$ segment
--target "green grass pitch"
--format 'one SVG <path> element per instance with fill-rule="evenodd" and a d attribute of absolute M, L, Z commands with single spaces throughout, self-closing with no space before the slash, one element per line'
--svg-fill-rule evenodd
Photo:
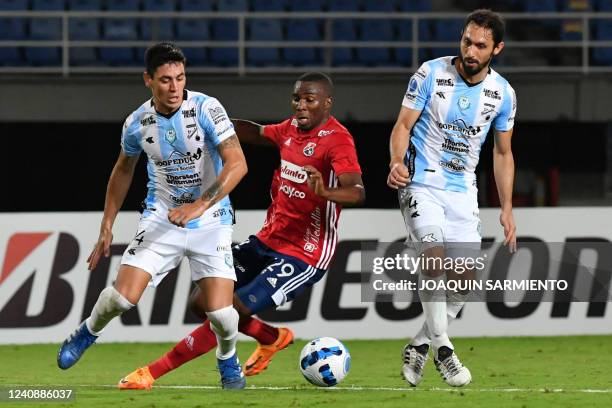
<path fill-rule="evenodd" d="M 0 408 L 12 406 L 87 407 L 311 407 L 319 406 L 334 407 L 522 407 L 526 408 L 545 407 L 612 407 L 612 354 L 610 350 L 612 336 L 583 336 L 577 337 L 466 338 L 455 340 L 456 349 L 461 359 L 472 371 L 473 383 L 461 389 L 451 389 L 441 379 L 429 358 L 425 378 L 418 388 L 411 388 L 400 378 L 402 340 L 345 341 L 352 355 L 352 367 L 346 380 L 335 389 L 320 389 L 310 385 L 302 377 L 298 367 L 298 357 L 304 342 L 300 341 L 278 354 L 266 372 L 254 377 L 248 377 L 248 390 L 228 392 L 218 389 L 218 374 L 214 366 L 214 352 L 191 362 L 158 380 L 152 391 L 119 391 L 114 386 L 122 376 L 158 357 L 172 345 L 167 343 L 105 343 L 93 346 L 76 366 L 66 371 L 58 369 L 55 361 L 58 344 L 0 346 L 0 389 L 15 388 L 19 386 L 38 387 L 72 387 L 77 399 L 68 403 L 50 402 L 0 401 Z M 239 348 L 240 361 L 245 361 L 255 345 L 251 342 L 240 342 Z"/>

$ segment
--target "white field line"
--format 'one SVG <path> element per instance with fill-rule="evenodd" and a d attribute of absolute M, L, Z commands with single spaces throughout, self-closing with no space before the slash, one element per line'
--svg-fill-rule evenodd
<path fill-rule="evenodd" d="M 285 390 L 300 391 L 306 391 L 317 390 L 337 392 L 342 391 L 371 391 L 416 392 L 440 392 L 499 393 L 580 393 L 605 394 L 612 393 L 612 388 L 608 389 L 572 389 L 550 388 L 474 388 L 470 387 L 462 388 L 442 388 L 434 387 L 428 388 L 374 387 L 344 386 L 326 388 L 324 387 L 292 387 L 270 386 L 247 386 L 246 390 L 268 390 L 281 391 Z M 105 384 L 101 385 L 83 384 L 46 384 L 42 385 L 22 384 L 5 384 L 0 386 L 0 389 L 13 387 L 37 389 L 68 388 L 76 387 L 83 388 L 115 388 L 118 386 Z M 206 390 L 219 390 L 220 386 L 200 385 L 155 385 L 153 389 L 183 389 Z"/>

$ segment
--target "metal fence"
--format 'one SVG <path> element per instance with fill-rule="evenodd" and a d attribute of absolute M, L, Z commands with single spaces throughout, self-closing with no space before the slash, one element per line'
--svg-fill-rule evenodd
<path fill-rule="evenodd" d="M 404 13 L 336 12 L 249 12 L 245 13 L 225 12 L 145 12 L 19 11 L 0 11 L 0 18 L 26 18 L 36 25 L 36 19 L 61 18 L 61 40 L 0 40 L 0 48 L 23 47 L 48 47 L 61 49 L 61 64 L 54 66 L 0 66 L 0 73 L 39 74 L 59 74 L 63 75 L 95 73 L 129 73 L 142 71 L 141 65 L 123 66 L 92 65 L 88 66 L 71 65 L 70 54 L 74 49 L 86 47 L 133 47 L 144 48 L 160 40 L 174 40 L 166 38 L 155 38 L 157 22 L 167 19 L 204 19 L 210 21 L 221 19 L 235 19 L 238 23 L 238 39 L 231 41 L 174 41 L 181 48 L 235 48 L 238 52 L 237 64 L 233 66 L 190 66 L 190 72 L 229 74 L 242 76 L 259 73 L 296 73 L 314 69 L 334 73 L 380 74 L 387 73 L 411 73 L 436 49 L 458 49 L 460 31 L 452 41 L 436 41 L 420 38 L 420 25 L 425 24 L 432 26 L 437 23 L 452 20 L 463 21 L 466 13 Z M 612 61 L 594 64 L 592 54 L 595 49 L 612 48 L 612 38 L 594 39 L 594 27 L 602 20 L 612 25 L 612 13 L 567 13 L 555 12 L 551 13 L 504 13 L 508 28 L 505 51 L 496 63 L 496 70 L 508 73 L 575 73 L 612 72 Z M 70 21 L 76 19 L 118 19 L 151 20 L 153 39 L 145 41 L 102 40 L 90 41 L 71 40 Z M 321 22 L 323 41 L 256 41 L 247 39 L 247 22 L 255 19 L 275 19 L 282 20 L 313 19 Z M 339 19 L 364 20 L 380 19 L 409 24 L 413 27 L 409 41 L 394 37 L 391 41 L 347 41 L 333 40 L 332 22 Z M 393 64 L 377 66 L 339 66 L 334 64 L 331 50 L 340 48 L 351 49 L 367 48 L 408 49 L 412 51 L 411 64 Z M 307 66 L 252 66 L 247 59 L 247 50 L 257 48 L 312 48 L 320 50 L 322 56 L 320 64 Z M 564 27 L 569 27 L 571 32 L 568 38 L 562 39 Z"/>

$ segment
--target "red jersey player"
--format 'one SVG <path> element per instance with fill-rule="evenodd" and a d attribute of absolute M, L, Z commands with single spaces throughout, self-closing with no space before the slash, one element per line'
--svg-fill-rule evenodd
<path fill-rule="evenodd" d="M 321 279 L 329 267 L 337 242 L 337 228 L 341 207 L 359 205 L 365 201 L 365 192 L 352 135 L 331 114 L 333 85 L 329 77 L 321 73 L 306 73 L 296 81 L 292 96 L 293 116 L 280 124 L 263 126 L 244 120 L 234 120 L 235 130 L 241 142 L 274 145 L 280 150 L 281 165 L 274 173 L 271 190 L 272 199 L 263 228 L 254 236 L 233 248 L 234 265 L 237 276 L 234 297 L 234 306 L 240 314 L 239 331 L 258 340 L 258 347 L 245 364 L 244 374 L 257 375 L 267 367 L 275 353 L 288 346 L 293 340 L 293 332 L 287 328 L 275 328 L 251 316 L 271 307 L 277 307 L 294 298 Z M 205 322 L 158 360 L 129 374 L 118 383 L 119 389 L 150 389 L 155 379 L 216 347 L 216 338 L 208 321 Z M 196 288 L 192 298 L 193 310 L 204 318 L 202 293 Z"/>

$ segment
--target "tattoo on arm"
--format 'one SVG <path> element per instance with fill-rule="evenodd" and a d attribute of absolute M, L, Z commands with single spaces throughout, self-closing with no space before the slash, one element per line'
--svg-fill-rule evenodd
<path fill-rule="evenodd" d="M 222 190 L 222 187 L 220 181 L 216 181 L 203 193 L 202 198 L 205 201 L 214 201 L 220 194 Z"/>
<path fill-rule="evenodd" d="M 233 148 L 240 148 L 240 143 L 236 135 L 234 135 L 226 139 L 218 145 L 218 148 L 219 152 L 220 152 L 226 149 Z"/>

